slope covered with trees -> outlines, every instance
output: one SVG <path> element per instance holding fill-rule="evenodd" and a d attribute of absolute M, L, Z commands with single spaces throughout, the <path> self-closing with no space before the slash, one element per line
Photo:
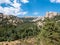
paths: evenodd
<path fill-rule="evenodd" d="M 14 41 L 14 40 L 19 40 L 19 39 L 29 39 L 29 38 L 35 38 L 35 40 L 36 41 L 35 44 L 32 45 L 35 45 L 36 44 L 36 45 L 60 45 L 60 15 L 59 16 L 56 16 L 52 18 L 45 18 L 43 21 L 41 19 L 42 23 L 44 23 L 43 26 L 40 27 L 40 29 L 35 22 L 27 22 L 27 21 L 23 23 L 21 23 L 20 24 L 18 23 L 18 26 L 15 26 L 10 24 L 8 25 L 7 23 L 7 19 L 3 21 L 2 26 L 1 26 L 1 23 L 0 23 L 0 43 L 1 41 Z M 6 20 L 6 23 L 5 23 Z M 34 42 L 34 39 L 33 42 Z M 27 20 L 27 19 L 26 19 Z M 30 20 L 30 19 L 29 20 Z M 1 22 L 1 21 L 0 21 Z M 30 40 L 29 40 L 30 41 Z M 28 45 L 29 45 L 29 44 Z"/>
<path fill-rule="evenodd" d="M 60 45 L 60 20 L 59 22 L 60 18 L 59 19 L 60 16 L 60 15 L 58 16 L 56 16 L 50 19 L 48 18 L 47 17 L 44 21 L 45 23 L 43 27 L 40 29 L 41 31 L 38 36 L 38 39 L 40 44 L 38 45 Z M 57 21 L 58 21 L 58 22 L 57 23 Z"/>
<path fill-rule="evenodd" d="M 0 17 L 0 42 L 3 41 L 11 41 L 15 40 L 22 39 L 30 37 L 33 37 L 37 35 L 39 31 L 40 31 L 35 23 L 29 22 L 33 19 L 34 18 L 30 18 L 26 19 L 27 18 L 22 19 L 18 17 L 10 15 L 9 16 L 1 14 Z M 26 20 L 26 21 L 25 22 L 25 20 Z M 30 21 L 29 21 L 29 20 L 30 20 Z"/>

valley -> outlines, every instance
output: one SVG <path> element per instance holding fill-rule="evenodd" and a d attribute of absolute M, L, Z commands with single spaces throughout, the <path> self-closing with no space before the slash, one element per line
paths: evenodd
<path fill-rule="evenodd" d="M 60 43 L 60 35 L 59 37 L 60 33 L 60 20 L 59 22 L 60 18 L 60 15 L 55 15 L 53 13 L 50 17 L 37 17 L 39 18 L 35 17 L 25 17 L 21 18 L 16 16 L 10 15 L 6 15 L 0 14 L 0 45 L 56 45 L 54 44 L 59 45 Z M 51 17 L 53 14 L 54 15 L 55 16 Z M 50 13 L 49 12 L 49 14 L 50 14 Z"/>

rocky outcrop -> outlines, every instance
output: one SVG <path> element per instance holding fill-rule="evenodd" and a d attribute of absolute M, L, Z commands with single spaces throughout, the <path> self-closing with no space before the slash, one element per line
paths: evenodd
<path fill-rule="evenodd" d="M 0 25 L 3 23 L 11 24 L 17 26 L 19 24 L 23 23 L 23 20 L 22 20 L 18 17 L 11 15 L 5 15 L 1 13 L 0 14 Z"/>
<path fill-rule="evenodd" d="M 38 27 L 40 26 L 44 26 L 42 25 L 46 22 L 43 22 L 45 18 L 54 18 L 52 17 L 56 16 L 60 14 L 56 12 L 46 12 L 46 15 L 43 17 L 44 16 L 40 17 L 37 18 L 31 21 L 35 22 L 38 26 Z"/>
<path fill-rule="evenodd" d="M 46 17 L 51 18 L 59 14 L 56 12 L 46 12 L 45 18 Z"/>

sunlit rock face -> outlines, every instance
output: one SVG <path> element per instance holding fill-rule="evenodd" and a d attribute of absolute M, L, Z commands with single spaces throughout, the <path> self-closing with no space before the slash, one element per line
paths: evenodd
<path fill-rule="evenodd" d="M 36 22 L 38 26 L 39 28 L 39 26 L 43 26 L 45 22 L 43 22 L 45 18 L 54 18 L 52 17 L 56 16 L 60 14 L 56 12 L 46 12 L 45 16 L 40 17 L 42 16 L 36 18 L 36 19 L 33 20 L 33 22 Z"/>
<path fill-rule="evenodd" d="M 0 23 L 1 25 L 3 21 L 3 23 L 11 24 L 17 26 L 17 24 L 19 24 L 23 23 L 23 19 L 22 21 L 19 17 L 11 15 L 5 15 L 2 13 L 0 13 Z"/>
<path fill-rule="evenodd" d="M 51 18 L 59 14 L 56 12 L 46 12 L 46 16 L 45 17 Z"/>

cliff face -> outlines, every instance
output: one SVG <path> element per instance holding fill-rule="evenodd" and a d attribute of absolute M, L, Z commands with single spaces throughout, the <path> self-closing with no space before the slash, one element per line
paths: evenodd
<path fill-rule="evenodd" d="M 0 14 L 0 25 L 4 23 L 5 24 L 11 24 L 16 26 L 24 22 L 22 21 L 24 20 L 22 20 L 18 17 L 11 15 L 5 15 L 1 13 Z"/>
<path fill-rule="evenodd" d="M 46 12 L 45 16 L 43 17 L 39 17 L 33 20 L 33 22 L 36 22 L 38 26 L 42 26 L 45 22 L 42 22 L 46 19 L 44 18 L 49 18 L 50 19 L 56 16 L 59 16 L 60 15 L 59 13 L 55 12 Z M 60 17 L 59 17 L 59 18 L 60 18 Z"/>
<path fill-rule="evenodd" d="M 58 15 L 58 13 L 56 12 L 46 12 L 45 18 L 46 17 L 51 18 Z"/>

